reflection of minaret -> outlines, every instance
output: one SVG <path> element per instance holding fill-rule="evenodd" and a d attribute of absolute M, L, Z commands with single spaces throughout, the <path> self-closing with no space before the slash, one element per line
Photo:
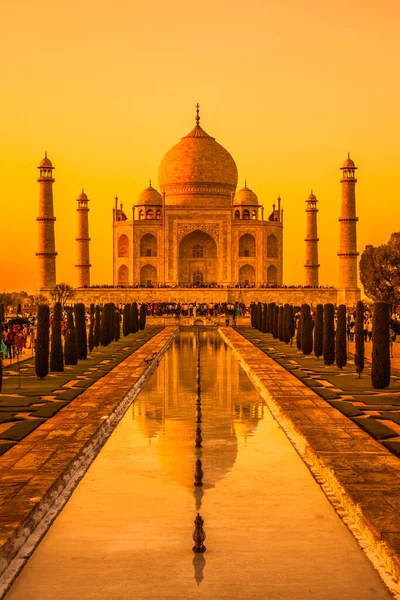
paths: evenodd
<path fill-rule="evenodd" d="M 318 257 L 318 243 L 319 239 L 317 233 L 317 215 L 318 211 L 317 206 L 317 199 L 311 189 L 311 193 L 306 201 L 307 206 L 306 211 L 307 224 L 306 225 L 306 236 L 305 241 L 306 245 L 305 274 L 305 285 L 307 286 L 318 287 L 319 283 L 318 270 L 319 270 Z"/>
<path fill-rule="evenodd" d="M 54 225 L 55 220 L 53 205 L 53 193 L 52 186 L 55 181 L 52 174 L 53 167 L 51 162 L 47 157 L 47 151 L 38 168 L 40 169 L 40 176 L 38 180 L 40 184 L 39 213 L 37 219 L 39 226 L 39 238 L 37 255 L 39 262 L 38 285 L 40 289 L 45 288 L 53 288 L 56 284 L 56 259 Z"/>
<path fill-rule="evenodd" d="M 89 244 L 90 240 L 89 233 L 88 214 L 89 210 L 88 205 L 88 198 L 83 189 L 77 200 L 78 204 L 77 210 L 78 216 L 78 234 L 76 239 L 77 243 L 77 262 L 76 266 L 78 270 L 78 287 L 90 287 L 90 271 Z"/>
<path fill-rule="evenodd" d="M 341 215 L 339 219 L 340 225 L 340 246 L 338 254 L 339 260 L 339 284 L 338 303 L 343 302 L 347 304 L 352 303 L 359 299 L 360 291 L 357 287 L 357 239 L 356 226 L 358 220 L 356 212 L 355 185 L 357 181 L 355 174 L 356 166 L 349 154 L 348 157 L 341 168 L 342 172 L 342 194 Z"/>

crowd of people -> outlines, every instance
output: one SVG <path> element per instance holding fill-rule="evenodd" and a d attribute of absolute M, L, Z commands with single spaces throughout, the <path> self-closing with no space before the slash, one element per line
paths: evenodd
<path fill-rule="evenodd" d="M 171 285 L 153 282 L 152 284 L 142 283 L 135 284 L 121 283 L 116 285 L 106 284 L 95 284 L 88 286 L 83 286 L 84 288 L 119 289 L 146 289 L 150 288 L 161 289 L 172 289 L 183 288 L 191 289 L 195 288 L 208 289 L 264 289 L 334 289 L 334 286 L 326 286 L 296 285 L 286 285 L 278 283 L 263 283 L 247 282 L 249 283 L 240 282 L 230 283 L 225 285 L 214 282 L 204 283 L 196 283 L 186 284 L 180 283 Z"/>

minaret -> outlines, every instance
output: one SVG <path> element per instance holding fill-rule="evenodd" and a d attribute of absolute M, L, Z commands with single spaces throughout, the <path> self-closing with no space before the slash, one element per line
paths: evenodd
<path fill-rule="evenodd" d="M 77 210 L 78 218 L 78 234 L 76 238 L 77 244 L 77 262 L 76 266 L 78 270 L 78 288 L 90 286 L 90 270 L 89 245 L 90 239 L 89 234 L 88 211 L 89 213 L 88 202 L 88 198 L 83 189 L 77 200 L 78 204 Z"/>
<path fill-rule="evenodd" d="M 305 241 L 306 245 L 305 266 L 305 286 L 319 287 L 319 274 L 318 253 L 318 242 L 319 240 L 317 232 L 317 215 L 318 211 L 317 204 L 317 199 L 311 189 L 311 193 L 306 201 L 306 236 Z"/>
<path fill-rule="evenodd" d="M 39 215 L 37 218 L 39 229 L 38 251 L 36 253 L 39 262 L 38 277 L 38 286 L 40 290 L 54 288 L 56 284 L 56 259 L 54 225 L 55 220 L 53 206 L 53 194 L 52 185 L 55 181 L 52 174 L 54 168 L 51 162 L 47 157 L 47 151 L 44 157 L 37 168 L 40 169 L 40 176 L 38 180 L 40 184 L 39 209 Z"/>
<path fill-rule="evenodd" d="M 340 248 L 338 253 L 339 261 L 339 272 L 338 303 L 353 304 L 360 298 L 360 291 L 357 286 L 357 258 L 359 253 L 357 251 L 357 241 L 356 226 L 358 219 L 356 215 L 355 185 L 357 181 L 355 177 L 355 170 L 358 169 L 348 153 L 348 157 L 341 168 L 342 172 L 342 194 L 341 215 L 339 219 L 340 225 Z"/>

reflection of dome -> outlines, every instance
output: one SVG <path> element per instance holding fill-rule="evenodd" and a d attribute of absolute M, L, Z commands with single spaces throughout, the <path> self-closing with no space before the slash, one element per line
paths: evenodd
<path fill-rule="evenodd" d="M 231 193 L 235 192 L 238 176 L 236 164 L 229 152 L 204 131 L 199 124 L 199 117 L 197 117 L 197 123 L 194 129 L 166 153 L 159 166 L 159 186 L 162 194 L 165 190 L 166 195 L 193 195 L 200 194 L 225 196 L 230 200 Z"/>
<path fill-rule="evenodd" d="M 149 205 L 147 204 L 156 205 L 162 205 L 162 197 L 160 193 L 156 189 L 151 186 L 151 181 L 149 187 L 144 190 L 140 195 L 138 199 L 137 205 Z"/>
<path fill-rule="evenodd" d="M 256 194 L 252 190 L 248 188 L 246 182 L 244 188 L 238 191 L 234 199 L 234 206 L 239 204 L 244 205 L 258 205 L 258 198 Z"/>

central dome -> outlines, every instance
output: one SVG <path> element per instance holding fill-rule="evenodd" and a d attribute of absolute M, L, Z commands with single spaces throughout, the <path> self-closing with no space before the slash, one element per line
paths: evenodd
<path fill-rule="evenodd" d="M 159 190 L 166 195 L 166 203 L 174 203 L 172 197 L 168 202 L 168 197 L 175 196 L 221 196 L 230 202 L 231 194 L 235 193 L 238 177 L 236 164 L 229 152 L 224 148 L 202 129 L 199 124 L 200 119 L 197 114 L 195 128 L 168 151 L 162 160 L 159 167 Z M 178 204 L 183 201 L 175 198 Z"/>

